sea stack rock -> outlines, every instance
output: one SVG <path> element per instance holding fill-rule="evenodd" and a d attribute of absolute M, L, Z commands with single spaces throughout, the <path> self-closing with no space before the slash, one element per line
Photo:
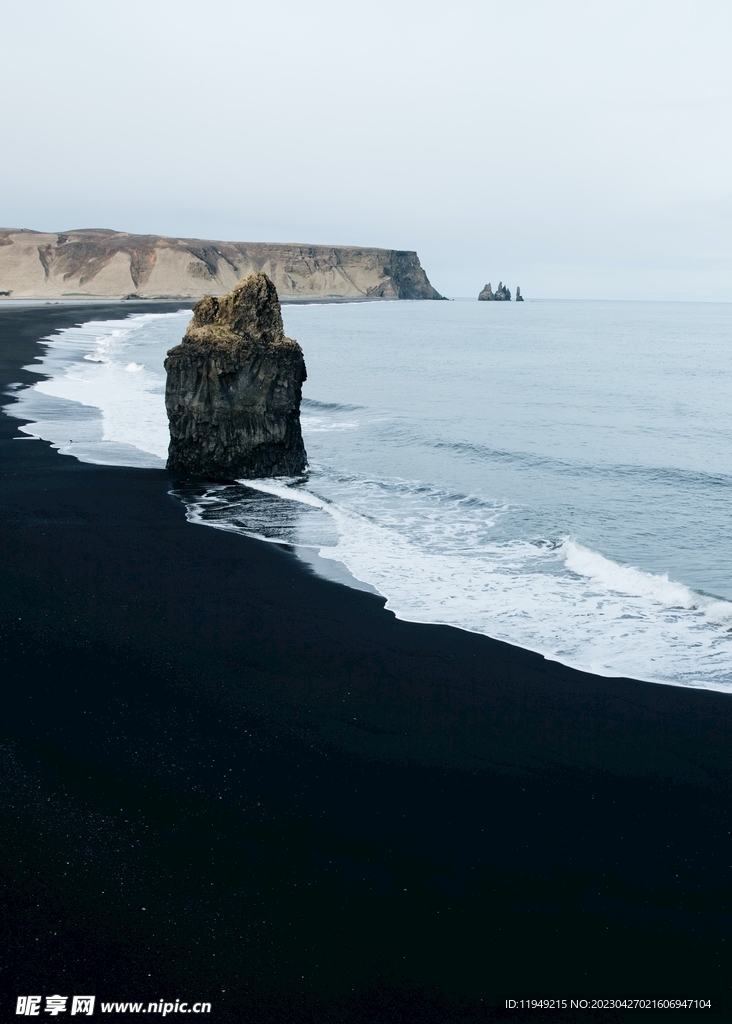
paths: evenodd
<path fill-rule="evenodd" d="M 167 372 L 166 405 L 170 429 L 168 468 L 187 475 L 219 480 L 297 475 L 305 470 L 306 458 L 299 418 L 302 384 L 307 379 L 303 353 L 297 342 L 285 337 L 276 288 L 266 275 L 257 271 L 238 283 L 230 293 L 218 298 L 205 295 L 193 308 L 193 317 L 181 344 L 170 350 L 164 364 Z"/>
<path fill-rule="evenodd" d="M 490 282 L 485 286 L 479 294 L 478 299 L 482 301 L 511 301 L 511 293 L 509 289 L 500 282 L 495 294 L 491 289 Z"/>
<path fill-rule="evenodd" d="M 518 302 L 522 302 L 524 301 L 523 297 L 520 292 L 520 288 L 517 284 L 516 291 L 516 296 L 515 301 Z"/>

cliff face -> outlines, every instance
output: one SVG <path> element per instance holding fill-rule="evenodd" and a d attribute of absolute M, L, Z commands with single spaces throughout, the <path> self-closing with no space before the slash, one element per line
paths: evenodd
<path fill-rule="evenodd" d="M 304 358 L 298 342 L 285 337 L 276 288 L 265 274 L 253 273 L 222 298 L 204 297 L 194 308 L 194 315 L 181 344 L 167 352 L 166 407 L 170 425 L 169 468 L 187 475 L 224 480 L 300 474 L 306 467 L 306 454 L 302 438 L 299 415 L 302 384 L 306 378 Z"/>
<path fill-rule="evenodd" d="M 15 298 L 63 298 L 82 297 L 199 298 L 206 294 L 223 295 L 249 274 L 261 270 L 274 282 L 281 300 L 339 298 L 442 299 L 430 284 L 415 252 L 371 248 L 263 243 L 237 243 L 130 234 L 100 229 L 78 230 L 60 234 L 0 229 L 0 293 Z"/>

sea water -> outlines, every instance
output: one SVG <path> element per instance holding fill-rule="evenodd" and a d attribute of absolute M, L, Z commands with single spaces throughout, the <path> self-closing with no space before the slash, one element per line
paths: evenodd
<path fill-rule="evenodd" d="M 181 490 L 190 520 L 292 546 L 316 571 L 375 589 L 400 618 L 445 623 L 502 639 L 581 669 L 672 684 L 732 690 L 732 401 L 732 304 L 526 301 L 522 304 L 457 301 L 287 305 L 282 309 L 287 333 L 303 347 L 308 371 L 301 416 L 310 469 L 304 477 Z M 51 440 L 62 453 L 105 464 L 163 467 L 167 448 L 163 358 L 183 335 L 190 311 L 87 323 L 46 339 L 40 368 L 48 378 L 17 393 L 9 412 L 32 421 L 19 430 Z"/>

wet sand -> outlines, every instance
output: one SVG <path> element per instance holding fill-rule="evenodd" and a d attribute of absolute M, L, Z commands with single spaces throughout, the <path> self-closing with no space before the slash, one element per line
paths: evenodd
<path fill-rule="evenodd" d="M 461 1021 L 541 1019 L 500 1009 L 506 996 L 711 996 L 720 1011 L 730 1005 L 728 948 L 732 942 L 732 699 L 724 694 L 584 675 L 517 648 L 448 627 L 400 623 L 378 597 L 317 578 L 287 550 L 187 522 L 168 472 L 90 466 L 60 455 L 40 440 L 18 440 L 18 420 L 0 417 L 1 647 L 3 713 L 0 717 L 0 866 L 4 903 L 0 985 L 8 1018 L 19 994 L 94 993 L 99 1001 L 207 1000 L 214 1021 Z M 76 322 L 138 310 L 129 304 L 0 308 L 0 383 L 28 382 L 38 337 Z"/>

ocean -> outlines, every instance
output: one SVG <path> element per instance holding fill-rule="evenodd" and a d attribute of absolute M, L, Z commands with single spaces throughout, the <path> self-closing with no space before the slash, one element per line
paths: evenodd
<path fill-rule="evenodd" d="M 732 305 L 707 303 L 527 301 L 522 304 L 446 301 L 284 305 L 285 329 L 303 348 L 308 372 L 301 417 L 310 470 L 302 477 L 177 491 L 191 521 L 287 545 L 317 573 L 380 593 L 398 618 L 453 625 L 515 644 L 579 669 L 670 684 L 732 691 L 732 546 L 729 526 L 732 471 Z M 162 359 L 183 335 L 190 311 L 87 322 L 44 340 L 42 359 L 29 368 L 47 377 L 31 388 L 16 386 L 10 414 L 29 421 L 19 434 L 49 439 L 62 454 L 98 464 L 164 467 L 168 440 Z"/>

